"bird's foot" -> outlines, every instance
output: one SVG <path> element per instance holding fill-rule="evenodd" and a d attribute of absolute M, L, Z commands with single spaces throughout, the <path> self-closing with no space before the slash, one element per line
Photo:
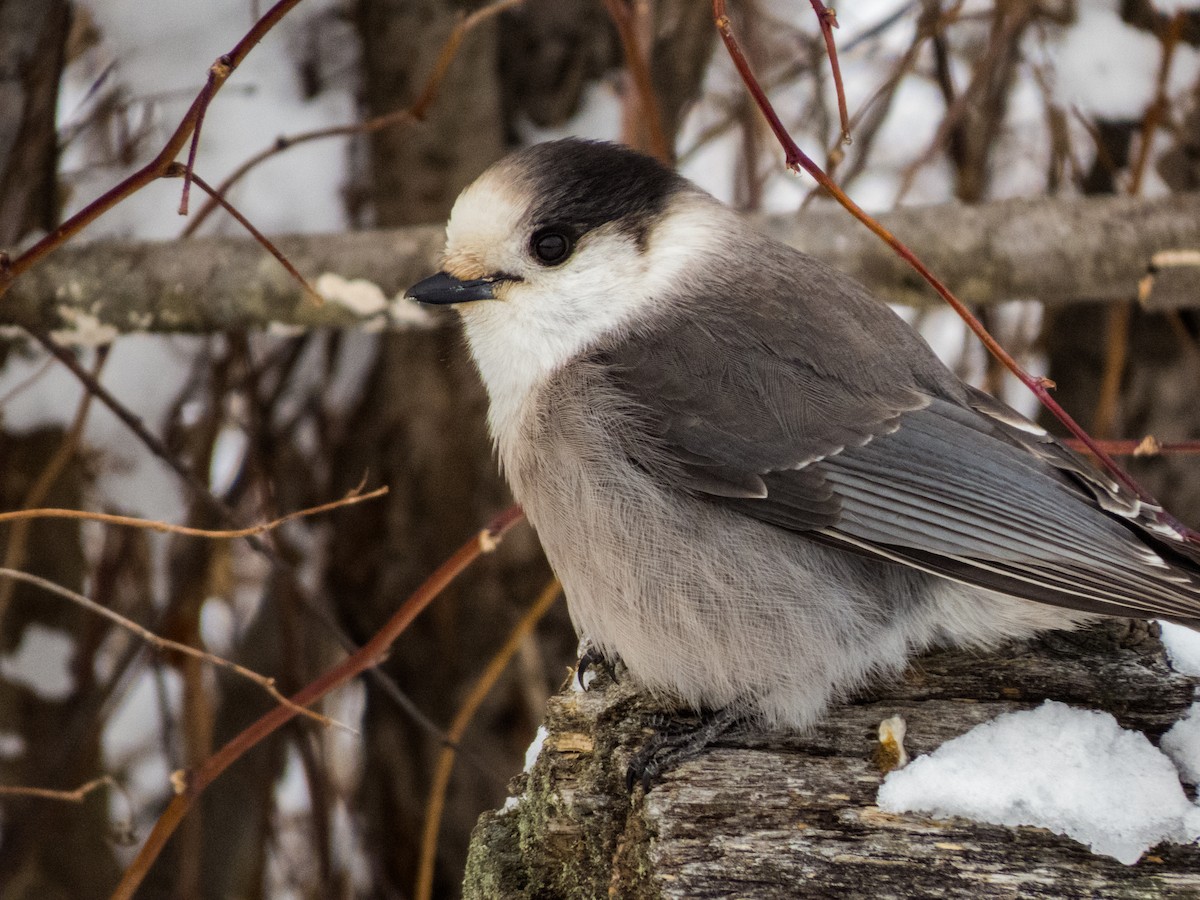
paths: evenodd
<path fill-rule="evenodd" d="M 647 792 L 659 777 L 702 752 L 709 746 L 744 722 L 739 715 L 728 709 L 701 712 L 698 720 L 683 721 L 663 715 L 651 723 L 656 732 L 631 758 L 626 771 L 626 787 L 630 792 L 639 781 Z"/>
<path fill-rule="evenodd" d="M 614 684 L 620 681 L 617 670 L 620 660 L 607 657 L 589 643 L 581 655 L 577 665 L 576 677 L 580 688 L 584 690 L 589 689 L 584 677 L 588 670 L 594 667 L 600 669 L 612 680 Z"/>

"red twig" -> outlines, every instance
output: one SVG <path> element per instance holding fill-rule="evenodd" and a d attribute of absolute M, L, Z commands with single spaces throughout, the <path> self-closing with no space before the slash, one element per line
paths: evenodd
<path fill-rule="evenodd" d="M 496 517 L 485 529 L 462 546 L 433 573 L 405 602 L 386 624 L 361 648 L 289 698 L 295 706 L 306 707 L 384 659 L 391 645 L 423 609 L 479 556 L 492 550 L 510 529 L 524 517 L 520 508 L 514 505 Z M 294 707 L 277 706 L 233 738 L 195 770 L 175 774 L 176 795 L 161 815 L 113 894 L 111 900 L 130 900 L 169 839 L 204 790 L 236 760 L 296 715 Z"/>
<path fill-rule="evenodd" d="M 727 14 L 725 0 L 713 0 L 714 21 L 728 52 L 746 86 L 785 152 L 786 165 L 794 171 L 805 170 L 849 212 L 888 245 L 929 283 L 934 289 L 957 313 L 991 353 L 999 359 L 1115 478 L 1145 503 L 1158 507 L 1157 501 L 1127 473 L 1116 462 L 1051 396 L 1050 391 L 1054 386 L 1051 380 L 1030 375 L 1017 362 L 992 336 L 956 296 L 900 241 L 850 199 L 798 146 L 783 125 L 740 49 Z M 1164 510 L 1154 513 L 1159 522 L 1168 526 L 1186 540 L 1200 544 L 1200 534 L 1188 528 Z"/>
<path fill-rule="evenodd" d="M 126 198 L 156 179 L 167 176 L 176 157 L 198 128 L 210 103 L 231 74 L 257 44 L 300 0 L 278 0 L 238 42 L 230 52 L 222 56 L 210 70 L 209 78 L 160 152 L 146 165 L 90 203 L 5 266 L 0 267 L 0 298 L 4 295 L 14 280 L 35 264 Z"/>
<path fill-rule="evenodd" d="M 209 197 L 232 217 L 256 239 L 287 271 L 300 285 L 307 296 L 318 306 L 324 304 L 324 299 L 308 282 L 285 255 L 240 212 L 219 193 L 202 179 L 191 168 L 185 170 L 175 163 L 171 174 L 180 174 L 185 178 L 195 182 Z"/>
<path fill-rule="evenodd" d="M 200 225 L 217 207 L 216 196 L 224 197 L 234 185 L 264 161 L 299 144 L 332 137 L 374 133 L 383 129 L 408 122 L 421 121 L 436 98 L 446 72 L 466 35 L 484 21 L 521 4 L 525 0 L 497 0 L 474 11 L 457 22 L 445 42 L 420 94 L 411 106 L 375 117 L 366 121 L 328 127 L 294 135 L 278 137 L 272 145 L 245 160 L 215 188 L 215 193 L 189 222 L 181 234 L 185 237 L 195 233 Z"/>
<path fill-rule="evenodd" d="M 187 216 L 190 187 L 194 177 L 195 164 L 204 118 L 207 111 L 207 103 L 198 112 L 190 143 L 188 157 L 183 176 L 184 180 L 178 213 L 183 216 Z M 206 88 L 215 92 L 215 85 L 228 79 L 233 70 L 233 65 L 228 56 L 222 56 L 216 60 L 210 68 Z"/>
<path fill-rule="evenodd" d="M 812 6 L 817 15 L 831 67 L 831 72 L 836 92 L 843 143 L 851 142 L 850 122 L 844 88 L 832 29 L 839 27 L 836 16 L 836 11 L 825 6 L 821 0 L 810 0 Z"/>

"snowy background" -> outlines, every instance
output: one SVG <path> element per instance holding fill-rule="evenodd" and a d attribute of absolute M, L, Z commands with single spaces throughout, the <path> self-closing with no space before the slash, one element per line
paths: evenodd
<path fill-rule="evenodd" d="M 879 794 L 882 807 L 1052 828 L 1130 864 L 1159 840 L 1190 841 L 1200 834 L 1200 815 L 1180 784 L 1200 778 L 1200 710 L 1178 725 L 1157 748 L 1103 714 L 1051 704 L 987 724 L 891 776 Z M 183 114 L 215 57 L 232 46 L 253 22 L 258 5 L 245 0 L 159 0 L 150 15 L 141 0 L 81 0 L 100 40 L 72 61 L 63 80 L 58 116 L 67 145 L 60 164 L 71 214 L 146 160 Z M 1081 165 L 1093 151 L 1086 124 L 1094 117 L 1138 119 L 1153 100 L 1162 47 L 1156 37 L 1119 21 L 1115 1 L 1082 0 L 1073 25 L 1032 28 L 1024 39 L 989 194 L 993 198 L 1043 195 L 1049 161 L 1046 108 L 1051 105 L 1072 111 L 1067 120 Z M 209 112 L 196 168 L 212 184 L 280 136 L 355 120 L 358 116 L 355 39 L 338 0 L 306 0 L 251 53 Z M 310 143 L 278 156 L 238 185 L 231 200 L 266 233 L 345 231 L 350 222 L 343 196 L 353 162 L 351 143 L 341 138 Z M 948 165 L 939 155 L 913 170 L 935 136 L 945 106 L 929 78 L 908 77 L 901 83 L 863 174 L 849 188 L 853 197 L 869 210 L 948 201 L 954 191 Z M 142 834 L 169 789 L 170 758 L 157 749 L 179 706 L 181 685 L 172 669 L 144 669 L 126 684 L 103 733 L 104 756 L 128 792 L 111 800 L 114 820 L 133 812 Z M 87 506 L 181 522 L 188 508 L 176 477 L 135 442 L 116 419 L 99 407 L 91 414 L 84 440 L 96 465 Z M 102 381 L 152 427 L 164 423 L 216 338 L 129 336 L 114 341 Z M 861 0 L 839 7 L 841 62 L 852 115 L 869 100 L 914 38 L 914 5 L 898 0 Z M 726 201 L 737 203 L 743 136 L 736 128 L 705 138 L 741 91 L 730 63 L 719 51 L 706 77 L 705 99 L 690 113 L 679 140 L 683 172 Z M 18 432 L 70 422 L 82 394 L 73 377 L 34 352 L 10 354 L 0 374 L 0 412 L 5 430 Z M 15 649 L 0 659 L 0 677 L 26 685 L 48 700 L 69 696 L 73 687 L 74 638 L 60 630 L 30 626 Z M 177 215 L 179 182 L 162 181 L 133 196 L 87 231 L 85 238 L 174 239 L 187 223 Z M 230 593 L 205 603 L 201 635 L 208 648 L 222 653 L 256 609 L 261 563 L 235 553 Z M 309 800 L 298 753 L 293 753 L 276 790 L 281 835 L 268 875 L 268 896 L 288 896 L 288 860 L 305 853 L 302 824 Z M 577 117 L 555 130 L 520 123 L 520 138 L 528 142 L 566 134 L 619 139 L 623 104 L 615 79 L 592 83 Z M 819 159 L 836 138 L 809 109 L 832 98 L 815 95 L 810 80 L 777 89 L 773 96 L 798 141 Z M 982 375 L 983 355 L 964 346 L 962 327 L 950 312 L 925 315 L 921 326 L 937 350 L 971 377 Z M 247 448 L 241 410 L 229 408 L 213 458 L 209 482 L 218 493 L 227 487 Z M 761 207 L 775 212 L 798 209 L 813 185 L 770 164 L 780 155 L 767 147 Z M 360 351 L 340 355 L 324 401 L 335 411 L 360 389 L 374 338 L 358 335 Z M 1184 99 L 1200 77 L 1200 51 L 1181 44 L 1170 73 L 1168 93 Z M 1169 630 L 1166 643 L 1179 670 L 1200 675 L 1200 638 L 1185 630 Z M 367 877 L 346 807 L 336 824 L 343 862 L 360 888 Z M 356 743 L 333 733 L 340 789 L 349 796 L 356 778 Z M 330 715 L 353 726 L 362 714 L 362 691 L 348 690 L 336 697 Z M 808 4 L 771 2 L 763 10 L 812 30 Z M 325 70 L 321 90 L 306 93 L 298 62 L 316 56 Z M 1035 334 L 1038 318 L 1024 307 L 1003 312 L 1002 319 Z M 24 753 L 20 737 L 0 725 L 0 757 Z M 238 234 L 238 225 L 217 213 L 201 231 Z M 1141 191 L 1149 197 L 1167 191 L 1151 165 Z M 87 529 L 89 552 L 99 553 L 99 531 Z M 275 340 L 260 334 L 251 339 L 265 354 Z M 1041 773 L 1038 780 L 1008 778 L 1012 771 Z M 1030 400 L 1014 393 L 1006 399 L 1030 411 Z M 991 8 L 968 0 L 963 16 Z M 1036 350 L 1026 360 L 1037 369 Z"/>

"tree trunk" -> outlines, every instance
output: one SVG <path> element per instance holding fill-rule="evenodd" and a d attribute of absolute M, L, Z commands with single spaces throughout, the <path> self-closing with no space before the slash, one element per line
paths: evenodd
<path fill-rule="evenodd" d="M 71 11 L 67 0 L 0 0 L 0 249 L 11 247 L 32 228 L 51 229 L 57 222 L 57 144 L 55 114 L 59 81 Z"/>

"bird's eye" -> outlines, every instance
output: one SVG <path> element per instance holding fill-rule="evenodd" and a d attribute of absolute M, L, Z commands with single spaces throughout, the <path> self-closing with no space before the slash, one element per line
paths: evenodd
<path fill-rule="evenodd" d="M 544 228 L 534 233 L 531 240 L 531 250 L 536 259 L 543 264 L 550 266 L 562 263 L 570 255 L 573 243 L 570 236 L 563 231 L 555 228 Z"/>

